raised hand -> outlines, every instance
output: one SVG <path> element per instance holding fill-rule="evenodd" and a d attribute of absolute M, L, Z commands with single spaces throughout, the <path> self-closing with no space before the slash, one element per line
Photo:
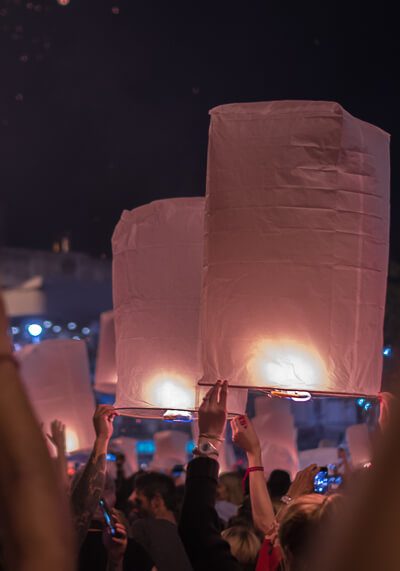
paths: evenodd
<path fill-rule="evenodd" d="M 46 434 L 51 443 L 60 451 L 65 451 L 66 447 L 65 428 L 65 424 L 58 420 L 53 420 L 50 426 L 50 434 Z"/>
<path fill-rule="evenodd" d="M 208 438 L 217 440 L 222 439 L 225 431 L 227 416 L 227 412 L 226 408 L 227 404 L 227 397 L 228 385 L 227 381 L 220 381 L 219 379 L 213 387 L 211 387 L 203 399 L 203 401 L 199 409 L 198 420 L 200 436 L 205 436 Z"/>
<path fill-rule="evenodd" d="M 247 415 L 241 415 L 233 418 L 231 422 L 232 432 L 232 438 L 233 442 L 242 448 L 247 454 L 258 455 L 260 452 L 260 444 L 259 439 L 253 425 Z"/>
<path fill-rule="evenodd" d="M 125 526 L 121 522 L 117 521 L 113 524 L 116 530 L 116 535 L 112 536 L 109 528 L 105 528 L 103 532 L 103 543 L 108 553 L 109 560 L 114 564 L 122 562 L 126 551 L 128 542 L 127 537 L 127 532 Z"/>
<path fill-rule="evenodd" d="M 319 470 L 318 466 L 316 464 L 312 464 L 303 470 L 299 471 L 289 489 L 288 494 L 292 499 L 294 499 L 302 495 L 313 493 L 314 489 L 314 479 Z"/>
<path fill-rule="evenodd" d="M 96 434 L 96 438 L 100 440 L 109 441 L 113 433 L 113 421 L 115 417 L 119 415 L 118 411 L 112 406 L 108 405 L 99 405 L 96 409 L 93 418 L 93 423 Z"/>

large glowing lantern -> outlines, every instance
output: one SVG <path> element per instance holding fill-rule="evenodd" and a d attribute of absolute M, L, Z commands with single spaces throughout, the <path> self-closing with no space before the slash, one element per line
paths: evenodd
<path fill-rule="evenodd" d="M 27 345 L 17 352 L 16 356 L 21 366 L 21 375 L 29 397 L 39 420 L 43 425 L 44 432 L 50 432 L 50 423 L 56 419 L 61 420 L 66 426 L 66 440 L 67 452 L 88 448 L 93 445 L 94 437 L 94 431 L 92 425 L 92 418 L 95 406 L 90 383 L 89 366 L 85 341 L 65 340 L 48 340 L 38 344 Z"/>
<path fill-rule="evenodd" d="M 112 310 L 101 314 L 100 319 L 100 331 L 99 340 L 96 363 L 95 386 L 95 390 L 108 394 L 115 394 L 117 379 L 117 374 L 115 354 L 115 338 L 114 319 Z"/>
<path fill-rule="evenodd" d="M 382 336 L 387 274 L 389 226 L 389 136 L 378 128 L 352 117 L 335 102 L 280 101 L 267 103 L 225 105 L 212 110 L 208 155 L 205 258 L 201 325 L 203 349 L 204 382 L 209 383 L 216 377 L 229 378 L 232 385 L 270 389 L 303 391 L 302 397 L 308 393 L 377 394 L 380 387 L 382 359 Z"/>
<path fill-rule="evenodd" d="M 204 198 L 181 198 L 157 201 L 130 211 L 124 211 L 113 235 L 113 289 L 117 368 L 118 376 L 116 405 L 122 413 L 133 416 L 189 420 L 200 402 L 204 389 L 200 389 L 197 384 L 202 375 L 199 352 L 199 323 L 204 217 Z M 232 390 L 227 404 L 231 412 L 241 412 L 245 406 L 245 395 L 236 396 Z"/>

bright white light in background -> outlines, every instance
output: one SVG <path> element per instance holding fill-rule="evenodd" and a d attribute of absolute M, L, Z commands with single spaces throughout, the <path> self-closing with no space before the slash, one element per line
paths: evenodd
<path fill-rule="evenodd" d="M 12 326 L 11 329 L 12 334 L 15 335 L 19 333 L 20 329 L 18 327 Z"/>
<path fill-rule="evenodd" d="M 147 382 L 144 391 L 144 399 L 156 407 L 164 409 L 185 410 L 194 408 L 195 404 L 195 397 L 193 389 L 189 380 L 179 375 L 172 373 L 160 373 Z"/>
<path fill-rule="evenodd" d="M 33 337 L 35 337 L 40 336 L 43 330 L 42 326 L 40 324 L 32 323 L 27 327 L 28 333 Z"/>
<path fill-rule="evenodd" d="M 43 322 L 44 327 L 48 329 L 49 328 L 52 326 L 52 322 L 47 320 Z"/>
<path fill-rule="evenodd" d="M 62 328 L 58 325 L 56 325 L 53 327 L 53 331 L 56 333 L 60 333 Z"/>
<path fill-rule="evenodd" d="M 67 453 L 69 453 L 79 449 L 79 440 L 77 435 L 75 431 L 71 429 L 67 428 L 66 429 L 66 449 Z"/>
<path fill-rule="evenodd" d="M 322 390 L 326 387 L 328 378 L 324 364 L 319 355 L 311 348 L 293 341 L 281 341 L 263 340 L 256 345 L 248 365 L 248 369 L 251 376 L 252 382 L 255 386 L 261 386 L 291 389 L 299 389 L 303 388 Z"/>
<path fill-rule="evenodd" d="M 90 333 L 90 328 L 86 327 L 82 328 L 82 334 L 87 335 L 91 334 Z"/>
<path fill-rule="evenodd" d="M 77 328 L 77 324 L 73 322 L 69 322 L 67 325 L 68 329 L 71 330 L 75 330 Z"/>

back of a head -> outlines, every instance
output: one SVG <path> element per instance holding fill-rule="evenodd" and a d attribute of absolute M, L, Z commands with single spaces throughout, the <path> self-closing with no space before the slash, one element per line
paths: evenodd
<path fill-rule="evenodd" d="M 319 546 L 324 533 L 329 534 L 332 529 L 330 524 L 336 518 L 340 518 L 341 509 L 343 504 L 343 495 L 337 494 L 326 496 L 315 494 L 309 494 L 298 498 L 288 505 L 281 520 L 279 532 L 279 540 L 290 571 L 299 571 L 308 568 L 309 561 Z"/>
<path fill-rule="evenodd" d="M 140 491 L 150 500 L 156 496 L 157 494 L 161 496 L 167 509 L 174 512 L 176 505 L 176 487 L 172 478 L 162 473 L 156 472 L 147 472 L 137 476 L 135 480 L 135 489 Z"/>
<path fill-rule="evenodd" d="M 219 483 L 225 488 L 226 500 L 238 506 L 240 506 L 243 502 L 244 497 L 243 494 L 242 481 L 240 475 L 236 472 L 228 472 L 223 474 L 219 478 Z"/>
<path fill-rule="evenodd" d="M 284 470 L 277 470 L 272 471 L 269 477 L 267 484 L 268 489 L 269 493 L 272 498 L 280 498 L 285 495 L 286 495 L 288 491 L 291 484 L 290 476 L 288 472 Z"/>
<path fill-rule="evenodd" d="M 233 555 L 239 562 L 244 570 L 250 569 L 254 567 L 261 547 L 261 543 L 258 537 L 250 528 L 243 526 L 233 526 L 223 531 L 222 536 L 229 544 Z"/>

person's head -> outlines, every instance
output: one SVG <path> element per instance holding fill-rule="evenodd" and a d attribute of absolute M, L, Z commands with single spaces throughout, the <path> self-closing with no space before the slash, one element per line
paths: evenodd
<path fill-rule="evenodd" d="M 255 566 L 261 546 L 261 542 L 255 533 L 249 528 L 245 526 L 233 526 L 223 531 L 222 536 L 229 544 L 233 555 L 239 562 L 243 568 L 250 569 Z"/>
<path fill-rule="evenodd" d="M 217 492 L 219 500 L 227 501 L 231 503 L 240 506 L 243 502 L 243 496 L 242 483 L 239 474 L 234 472 L 222 474 L 219 478 Z"/>
<path fill-rule="evenodd" d="M 309 558 L 317 548 L 323 532 L 330 526 L 331 522 L 339 513 L 343 504 L 343 496 L 336 494 L 328 496 L 316 494 L 310 494 L 301 496 L 289 504 L 286 508 L 280 523 L 279 536 L 280 544 L 283 551 L 287 567 L 291 571 L 301 571 L 308 568 Z"/>
<path fill-rule="evenodd" d="M 288 491 L 291 484 L 290 474 L 286 471 L 277 469 L 272 471 L 269 477 L 267 484 L 268 491 L 271 498 L 280 498 L 285 495 L 286 495 Z"/>
<path fill-rule="evenodd" d="M 142 517 L 150 516 L 160 518 L 170 517 L 173 513 L 175 509 L 176 499 L 176 489 L 173 479 L 164 474 L 156 472 L 147 472 L 137 476 L 135 482 L 135 488 L 130 498 L 134 505 L 134 508 L 138 513 Z"/>

